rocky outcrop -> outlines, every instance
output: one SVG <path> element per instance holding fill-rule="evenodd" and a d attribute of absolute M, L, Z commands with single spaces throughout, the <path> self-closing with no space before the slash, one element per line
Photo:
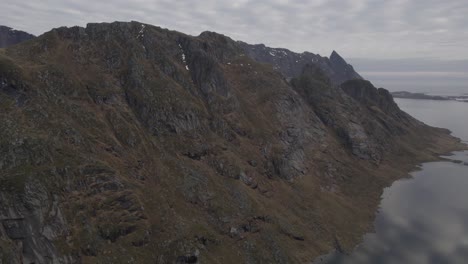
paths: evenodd
<path fill-rule="evenodd" d="M 246 55 L 245 45 L 220 34 L 205 32 L 196 37 L 137 22 L 115 22 L 52 30 L 37 38 L 0 51 L 0 259 L 5 262 L 66 263 L 304 263 L 334 246 L 337 236 L 344 251 L 353 247 L 370 225 L 382 188 L 394 178 L 405 175 L 401 163 L 411 167 L 418 157 L 425 158 L 444 149 L 435 140 L 457 143 L 446 131 L 428 127 L 400 111 L 386 91 L 377 89 L 364 80 L 350 80 L 338 86 L 339 80 L 329 77 L 333 67 L 347 67 L 335 55 L 316 64 L 304 58 L 300 72 L 279 70 Z M 294 60 L 298 54 L 288 54 L 281 61 Z M 386 175 L 390 167 L 392 177 Z"/>
<path fill-rule="evenodd" d="M 369 81 L 361 80 L 353 80 L 345 82 L 341 85 L 341 89 L 348 95 L 359 102 L 364 105 L 373 105 L 378 107 L 386 113 L 396 113 L 401 112 L 388 90 L 381 88 L 375 88 Z"/>
<path fill-rule="evenodd" d="M 351 80 L 362 80 L 362 77 L 354 70 L 353 66 L 349 64 L 334 50 L 331 54 L 329 58 L 330 63 L 332 70 L 333 68 L 333 73 L 330 77 L 331 80 L 336 83 L 341 84 L 346 81 Z"/>
<path fill-rule="evenodd" d="M 0 48 L 4 48 L 10 46 L 29 40 L 35 38 L 35 36 L 26 32 L 17 30 L 4 26 L 0 26 Z"/>
<path fill-rule="evenodd" d="M 353 80 L 345 82 L 339 87 L 334 87 L 328 78 L 319 67 L 312 65 L 306 65 L 301 76 L 291 81 L 293 87 L 313 108 L 318 116 L 324 124 L 333 129 L 336 134 L 354 155 L 362 159 L 370 160 L 379 163 L 383 157 L 385 150 L 388 149 L 392 134 L 397 133 L 405 133 L 402 131 L 411 129 L 412 120 L 408 120 L 406 124 L 394 119 L 390 114 L 390 111 L 398 114 L 405 115 L 399 109 L 387 92 L 383 89 L 378 90 L 367 81 L 359 80 Z M 398 126 L 398 128 L 392 126 Z"/>
<path fill-rule="evenodd" d="M 308 52 L 296 53 L 286 49 L 280 48 L 271 48 L 261 44 L 253 45 L 242 42 L 239 42 L 240 46 L 245 50 L 246 55 L 259 62 L 271 64 L 275 70 L 280 72 L 288 79 L 300 76 L 305 65 L 314 65 L 321 69 L 324 74 L 330 79 L 333 85 L 339 85 L 347 80 L 358 79 L 362 79 L 362 77 L 334 50 L 329 58 Z"/>
<path fill-rule="evenodd" d="M 53 243 L 57 238 L 65 239 L 69 231 L 68 226 L 61 209 L 59 206 L 59 200 L 57 196 L 52 194 L 39 182 L 33 179 L 25 180 L 24 193 L 11 193 L 5 190 L 0 190 L 0 223 L 0 234 L 3 244 L 0 248 L 0 258 L 6 263 L 75 263 L 72 258 L 58 251 Z"/>

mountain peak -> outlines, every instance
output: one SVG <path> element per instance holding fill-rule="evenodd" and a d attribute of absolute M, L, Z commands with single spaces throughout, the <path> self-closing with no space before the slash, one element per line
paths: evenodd
<path fill-rule="evenodd" d="M 334 50 L 333 50 L 329 58 L 331 66 L 337 74 L 338 72 L 339 74 L 338 78 L 340 82 L 341 83 L 342 83 L 348 80 L 358 79 L 362 79 L 362 77 L 354 70 L 353 66 L 347 63 L 345 59 Z"/>
<path fill-rule="evenodd" d="M 27 40 L 34 38 L 35 36 L 26 32 L 14 29 L 6 26 L 0 25 L 0 48 L 5 48 L 9 46 L 14 45 Z"/>
<path fill-rule="evenodd" d="M 334 50 L 333 50 L 330 56 L 330 60 L 335 62 L 337 62 L 341 64 L 347 64 L 345 65 L 349 64 L 340 56 L 342 55 L 340 55 Z"/>

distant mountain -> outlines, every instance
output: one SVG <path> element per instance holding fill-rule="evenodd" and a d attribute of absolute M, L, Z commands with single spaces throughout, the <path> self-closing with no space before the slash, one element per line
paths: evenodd
<path fill-rule="evenodd" d="M 296 53 L 284 48 L 272 48 L 268 47 L 263 44 L 258 44 L 254 45 L 238 41 L 239 45 L 244 49 L 247 55 L 256 61 L 273 65 L 273 68 L 279 71 L 288 79 L 298 77 L 302 72 L 305 65 L 310 64 L 318 66 L 334 85 L 339 85 L 345 81 L 363 78 L 334 50 L 329 58 L 308 52 Z"/>
<path fill-rule="evenodd" d="M 393 92 L 391 93 L 394 98 L 414 99 L 427 100 L 451 100 L 463 102 L 468 102 L 468 95 L 450 96 L 430 95 L 423 93 L 415 93 L 404 91 L 396 91 L 398 92 Z"/>
<path fill-rule="evenodd" d="M 13 29 L 9 27 L 0 25 L 0 48 L 4 48 L 9 46 L 14 45 L 19 43 L 30 39 L 35 38 L 35 36 L 26 32 Z"/>
<path fill-rule="evenodd" d="M 433 100 L 450 100 L 446 97 L 440 96 L 435 96 L 429 95 L 422 93 L 415 93 L 404 91 L 396 91 L 398 92 L 393 92 L 391 93 L 393 97 L 398 98 L 414 99 Z"/>

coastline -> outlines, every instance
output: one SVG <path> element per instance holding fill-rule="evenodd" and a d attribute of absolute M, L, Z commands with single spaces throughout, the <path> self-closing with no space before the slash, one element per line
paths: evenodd
<path fill-rule="evenodd" d="M 452 162 L 454 161 L 443 156 L 452 156 L 455 151 L 468 151 L 468 144 L 464 142 L 460 139 L 452 135 L 450 130 L 443 128 L 438 128 L 430 127 L 438 132 L 439 136 L 435 135 L 430 135 L 435 139 L 431 142 L 428 142 L 425 148 L 419 148 L 416 152 L 418 153 L 405 163 L 401 161 L 406 157 L 393 157 L 385 161 L 385 163 L 381 164 L 382 168 L 381 173 L 376 176 L 385 178 L 384 183 L 379 190 L 374 190 L 373 195 L 368 197 L 372 205 L 368 207 L 371 217 L 368 218 L 369 221 L 365 224 L 367 228 L 361 229 L 359 235 L 347 238 L 342 236 L 340 241 L 336 241 L 337 245 L 317 256 L 308 263 L 311 264 L 317 264 L 326 263 L 327 258 L 337 254 L 343 254 L 347 255 L 354 251 L 362 242 L 365 234 L 375 232 L 374 222 L 379 210 L 380 204 L 383 198 L 382 196 L 385 189 L 391 187 L 393 183 L 401 179 L 410 178 L 412 173 L 421 170 L 422 164 L 432 162 L 443 161 Z M 354 220 L 357 222 L 366 221 L 361 218 L 360 220 Z M 395 169 L 396 164 L 401 167 Z M 358 224 L 356 226 L 362 226 Z"/>

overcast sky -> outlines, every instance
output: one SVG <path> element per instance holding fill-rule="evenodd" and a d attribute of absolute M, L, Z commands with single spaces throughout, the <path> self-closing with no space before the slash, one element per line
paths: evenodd
<path fill-rule="evenodd" d="M 241 40 L 251 43 L 262 43 L 275 47 L 283 47 L 300 52 L 305 50 L 327 56 L 335 48 L 343 57 L 364 58 L 405 58 L 424 57 L 454 59 L 468 59 L 468 14 L 468 0 L 385 0 L 227 0 L 121 0 L 107 1 L 85 0 L 2 0 L 0 12 L 0 23 L 9 26 L 36 34 L 40 34 L 55 27 L 76 25 L 85 26 L 87 22 L 97 22 L 126 21 L 135 20 L 176 30 L 193 35 L 197 35 L 206 30 L 214 31 L 228 35 L 237 40 Z"/>
<path fill-rule="evenodd" d="M 206 30 L 213 31 L 253 44 L 262 43 L 272 47 L 283 47 L 297 52 L 308 51 L 328 57 L 332 50 L 336 50 L 355 67 L 360 74 L 378 86 L 393 90 L 411 90 L 422 92 L 443 93 L 447 91 L 468 93 L 468 0 L 272 0 L 118 0 L 108 1 L 86 0 L 1 0 L 0 25 L 5 25 L 38 35 L 55 27 L 80 25 L 84 26 L 89 22 L 138 21 L 179 31 L 192 35 L 197 35 Z"/>
<path fill-rule="evenodd" d="M 452 60 L 446 60 L 426 58 L 413 59 L 385 59 L 347 58 L 348 63 L 352 64 L 357 71 L 365 78 L 372 81 L 375 86 L 387 88 L 391 91 L 402 91 L 402 90 L 442 95 L 453 95 L 468 94 L 468 59 Z"/>

